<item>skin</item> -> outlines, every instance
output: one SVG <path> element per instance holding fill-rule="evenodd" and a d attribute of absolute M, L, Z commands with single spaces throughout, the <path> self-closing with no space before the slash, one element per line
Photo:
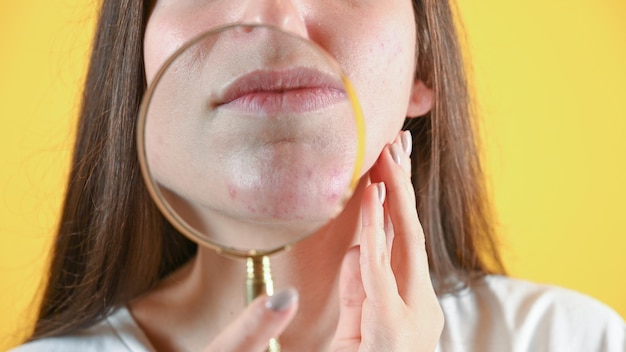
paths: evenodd
<path fill-rule="evenodd" d="M 422 229 L 417 216 L 410 174 L 410 136 L 398 133 L 405 116 L 421 116 L 432 107 L 432 92 L 419 81 L 414 81 L 415 57 L 415 25 L 411 2 L 407 0 L 369 1 L 262 0 L 238 1 L 158 0 L 150 18 L 146 32 L 144 50 L 147 76 L 150 81 L 162 62 L 184 42 L 201 32 L 219 25 L 235 22 L 255 22 L 274 25 L 318 43 L 339 61 L 356 88 L 363 108 L 367 134 L 367 143 L 363 176 L 354 194 L 340 215 L 326 226 L 298 244 L 291 250 L 271 257 L 276 288 L 294 287 L 299 294 L 278 311 L 266 308 L 267 297 L 260 297 L 242 311 L 244 266 L 241 261 L 222 257 L 202 247 L 194 259 L 165 280 L 156 288 L 130 304 L 131 312 L 156 349 L 162 351 L 263 351 L 270 337 L 279 336 L 283 350 L 314 351 L 433 351 L 443 328 L 443 316 L 430 280 Z"/>

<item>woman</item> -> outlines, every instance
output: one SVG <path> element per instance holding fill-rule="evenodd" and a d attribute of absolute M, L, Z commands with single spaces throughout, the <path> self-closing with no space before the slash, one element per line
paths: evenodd
<path fill-rule="evenodd" d="M 624 350 L 624 322 L 614 313 L 595 302 L 574 293 L 542 287 L 496 275 L 504 272 L 497 251 L 474 138 L 469 97 L 451 9 L 447 1 L 298 1 L 294 0 L 214 2 L 159 0 L 153 2 L 104 1 L 85 91 L 72 172 L 48 283 L 32 342 L 22 349 L 71 350 L 262 350 L 270 337 L 279 336 L 285 350 L 312 350 L 431 351 L 435 349 L 472 351 L 543 350 Z M 363 106 L 367 131 L 366 165 L 369 169 L 343 213 L 332 224 L 273 259 L 278 287 L 292 286 L 269 298 L 263 296 L 239 314 L 243 302 L 236 299 L 241 285 L 242 265 L 195 246 L 167 224 L 150 201 L 136 163 L 135 122 L 141 97 L 156 69 L 177 46 L 204 30 L 234 21 L 259 22 L 276 25 L 317 42 L 337 58 L 356 87 Z M 406 127 L 411 133 L 398 133 L 407 116 Z"/>

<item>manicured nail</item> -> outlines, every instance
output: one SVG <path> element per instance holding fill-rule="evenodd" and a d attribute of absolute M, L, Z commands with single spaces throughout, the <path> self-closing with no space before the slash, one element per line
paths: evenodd
<path fill-rule="evenodd" d="M 400 152 L 401 154 L 400 148 L 397 143 L 395 143 L 391 145 L 390 150 L 391 155 L 396 164 L 400 165 L 401 163 L 401 157 Z"/>
<path fill-rule="evenodd" d="M 412 150 L 412 136 L 410 131 L 406 130 L 402 132 L 401 139 L 402 147 L 404 152 L 408 155 L 410 155 Z"/>
<path fill-rule="evenodd" d="M 384 204 L 384 202 L 386 198 L 386 187 L 384 183 L 385 182 L 381 182 L 377 184 L 378 197 L 381 204 Z"/>
<path fill-rule="evenodd" d="M 287 309 L 291 306 L 298 301 L 299 296 L 297 290 L 293 288 L 288 288 L 280 290 L 273 295 L 268 298 L 265 305 L 268 310 L 279 312 Z"/>

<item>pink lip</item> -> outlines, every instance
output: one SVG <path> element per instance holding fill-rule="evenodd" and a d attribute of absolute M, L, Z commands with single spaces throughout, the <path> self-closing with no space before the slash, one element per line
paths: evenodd
<path fill-rule="evenodd" d="M 260 70 L 249 73 L 237 79 L 226 87 L 220 95 L 214 105 L 217 108 L 227 108 L 247 113 L 260 114 L 297 113 L 308 112 L 322 109 L 345 99 L 345 92 L 341 82 L 317 70 L 304 68 L 294 68 L 289 70 L 277 71 L 270 71 Z"/>

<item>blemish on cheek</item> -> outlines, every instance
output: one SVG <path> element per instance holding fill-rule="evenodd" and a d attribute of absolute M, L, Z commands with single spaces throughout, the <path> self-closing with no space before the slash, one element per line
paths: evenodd
<path fill-rule="evenodd" d="M 237 190 L 234 187 L 230 186 L 229 187 L 229 194 L 232 200 L 236 199 L 237 194 Z"/>
<path fill-rule="evenodd" d="M 331 205 L 335 205 L 339 200 L 341 196 L 342 195 L 336 192 L 332 192 L 326 196 L 326 199 L 327 203 Z"/>

